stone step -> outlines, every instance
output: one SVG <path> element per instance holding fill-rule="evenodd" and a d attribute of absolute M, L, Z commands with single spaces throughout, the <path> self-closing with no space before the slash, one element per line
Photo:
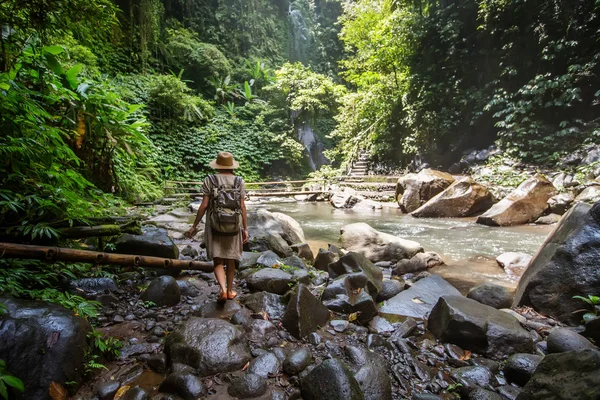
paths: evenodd
<path fill-rule="evenodd" d="M 369 163 L 366 161 L 358 161 L 354 163 L 354 167 L 367 167 Z"/>

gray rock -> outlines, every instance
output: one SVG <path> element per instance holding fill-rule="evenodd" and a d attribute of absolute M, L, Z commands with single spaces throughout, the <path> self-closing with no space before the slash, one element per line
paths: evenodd
<path fill-rule="evenodd" d="M 84 278 L 69 282 L 69 292 L 88 299 L 95 299 L 99 295 L 104 294 L 108 294 L 117 290 L 118 289 L 113 279 L 107 278 Z"/>
<path fill-rule="evenodd" d="M 176 372 L 171 374 L 163 381 L 159 387 L 159 392 L 164 392 L 176 394 L 184 400 L 195 400 L 204 394 L 205 389 L 200 379 L 194 375 L 189 373 L 178 373 Z"/>
<path fill-rule="evenodd" d="M 174 259 L 179 259 L 179 250 L 173 241 L 169 236 L 167 230 L 150 226 L 146 226 L 142 229 L 143 235 L 123 234 L 115 243 L 115 253 L 131 254 L 147 256 L 151 256 Z"/>
<path fill-rule="evenodd" d="M 269 268 L 273 267 L 275 265 L 282 264 L 281 257 L 280 257 L 272 251 L 270 251 L 270 250 L 259 254 L 261 255 L 256 259 L 256 264 L 262 265 Z"/>
<path fill-rule="evenodd" d="M 427 314 L 429 314 L 441 296 L 450 295 L 460 295 L 460 292 L 442 278 L 436 275 L 432 275 L 417 282 L 409 289 L 405 290 L 392 298 L 384 302 L 384 305 L 380 308 L 380 312 L 384 317 L 388 314 L 395 316 L 408 317 L 408 316 L 419 319 L 425 319 Z"/>
<path fill-rule="evenodd" d="M 521 389 L 511 385 L 505 385 L 497 388 L 498 393 L 506 399 L 511 400 L 516 400 L 521 392 Z"/>
<path fill-rule="evenodd" d="M 547 355 L 539 364 L 532 377 L 523 389 L 518 398 L 520 400 L 545 400 L 549 399 L 566 400 L 587 400 L 600 398 L 600 350 L 583 350 Z"/>
<path fill-rule="evenodd" d="M 328 265 L 328 270 L 330 278 L 336 278 L 340 276 L 348 274 L 361 273 L 365 276 L 367 280 L 366 287 L 369 293 L 375 296 L 381 290 L 383 278 L 383 272 L 365 257 L 359 253 L 349 252 L 337 261 Z M 353 282 L 349 282 L 352 287 L 361 287 L 360 283 L 354 284 Z"/>
<path fill-rule="evenodd" d="M 147 289 L 141 294 L 140 299 L 144 301 L 150 301 L 154 303 L 158 306 L 173 306 L 179 304 L 181 297 L 179 286 L 174 278 L 170 276 L 160 276 L 151 281 L 151 282 Z"/>
<path fill-rule="evenodd" d="M 268 352 L 259 356 L 251 361 L 249 366 L 247 372 L 261 376 L 265 378 L 272 376 L 277 375 L 281 369 L 282 364 L 278 357 L 274 353 Z"/>
<path fill-rule="evenodd" d="M 411 317 L 407 317 L 405 321 L 402 322 L 392 335 L 391 339 L 400 339 L 408 337 L 415 331 L 417 327 L 417 323 L 415 319 Z"/>
<path fill-rule="evenodd" d="M 508 314 L 477 302 L 460 296 L 445 296 L 440 299 L 431 312 L 428 321 L 428 329 L 439 339 L 444 342 L 449 342 L 472 351 L 485 354 L 491 357 L 502 358 L 517 352 L 528 353 L 533 352 L 533 341 L 528 331 L 521 327 L 517 319 Z"/>
<path fill-rule="evenodd" d="M 242 399 L 252 398 L 261 396 L 267 392 L 267 383 L 266 379 L 258 375 L 250 373 L 245 373 L 243 375 L 233 378 L 228 388 L 229 395 Z"/>
<path fill-rule="evenodd" d="M 444 265 L 444 262 L 438 254 L 433 252 L 428 252 L 424 253 L 419 253 L 411 258 L 398 261 L 393 268 L 392 274 L 400 276 L 409 273 L 417 273 L 438 266 Z"/>
<path fill-rule="evenodd" d="M 290 375 L 294 375 L 298 374 L 303 371 L 309 366 L 312 361 L 312 355 L 311 351 L 307 348 L 301 348 L 289 354 L 286 358 L 283 363 L 283 369 L 286 374 Z"/>
<path fill-rule="evenodd" d="M 302 379 L 301 384 L 301 391 L 303 400 L 321 400 L 325 399 L 332 400 L 363 400 L 364 396 L 359 384 L 352 374 L 340 359 L 328 359 L 315 368 Z"/>
<path fill-rule="evenodd" d="M 262 319 L 254 319 L 245 326 L 248 340 L 255 342 L 260 342 L 270 335 L 274 334 L 277 330 L 277 327 L 270 321 Z"/>
<path fill-rule="evenodd" d="M 104 382 L 99 384 L 94 387 L 94 393 L 99 400 L 113 400 L 114 397 L 121 385 L 119 381 L 110 381 Z"/>
<path fill-rule="evenodd" d="M 536 224 L 545 225 L 550 225 L 555 224 L 559 222 L 561 218 L 561 215 L 560 215 L 552 213 L 547 215 L 539 217 L 535 222 Z"/>
<path fill-rule="evenodd" d="M 258 263 L 258 259 L 265 253 L 255 252 L 251 252 L 243 251 L 242 253 L 242 257 L 239 264 L 238 269 L 242 270 L 256 266 Z"/>
<path fill-rule="evenodd" d="M 314 261 L 314 256 L 312 251 L 307 243 L 301 243 L 297 244 L 294 244 L 290 246 L 292 250 L 296 253 L 298 257 L 307 261 L 312 264 Z"/>
<path fill-rule="evenodd" d="M 500 395 L 490 390 L 488 390 L 481 388 L 474 388 L 469 394 L 468 399 L 471 400 L 504 400 L 504 398 Z"/>
<path fill-rule="evenodd" d="M 547 348 L 549 353 L 558 353 L 583 350 L 588 349 L 596 349 L 596 347 L 587 339 L 581 335 L 569 329 L 563 328 L 554 328 L 547 337 Z"/>
<path fill-rule="evenodd" d="M 231 372 L 242 368 L 251 358 L 249 349 L 243 333 L 235 326 L 223 320 L 192 317 L 181 325 L 173 332 L 167 336 L 165 344 L 165 352 L 171 363 L 179 363 L 187 365 L 197 370 L 200 376 L 207 376 L 222 372 Z"/>
<path fill-rule="evenodd" d="M 325 326 L 329 318 L 329 310 L 316 298 L 312 294 L 304 284 L 299 284 L 290 299 L 284 315 L 281 320 L 282 324 L 291 334 L 297 338 L 301 338 L 315 331 L 320 327 Z"/>
<path fill-rule="evenodd" d="M 249 232 L 249 241 L 244 244 L 243 250 L 253 252 L 263 252 L 272 251 L 280 257 L 286 257 L 291 256 L 293 252 L 288 243 L 278 234 L 265 231 L 250 229 Z"/>
<path fill-rule="evenodd" d="M 6 362 L 9 371 L 23 381 L 25 388 L 25 393 L 10 392 L 10 399 L 48 399 L 48 388 L 51 382 L 64 383 L 73 381 L 80 383 L 83 379 L 84 364 L 87 345 L 87 336 L 92 328 L 85 319 L 75 316 L 72 311 L 61 306 L 40 301 L 30 301 L 7 298 L 0 298 L 0 301 L 7 309 L 0 319 L 0 358 Z"/>
<path fill-rule="evenodd" d="M 323 305 L 329 309 L 336 312 L 346 314 L 358 313 L 357 321 L 361 323 L 366 323 L 378 314 L 377 306 L 371 296 L 364 291 L 360 291 L 358 294 L 352 297 L 344 295 L 337 295 L 336 298 L 324 301 Z"/>
<path fill-rule="evenodd" d="M 372 262 L 387 261 L 391 261 L 396 262 L 400 260 L 410 258 L 419 252 L 423 252 L 423 248 L 419 243 L 382 232 L 376 230 L 365 223 L 353 223 L 342 227 L 340 240 L 342 247 L 351 252 L 359 253 L 364 256 Z"/>
<path fill-rule="evenodd" d="M 600 343 L 600 316 L 587 321 L 586 321 L 585 325 L 585 329 L 583 333 L 582 333 L 584 336 L 594 340 L 595 343 Z"/>
<path fill-rule="evenodd" d="M 534 221 L 542 215 L 548 207 L 547 203 L 550 198 L 558 193 L 553 184 L 540 174 L 536 174 L 535 176 L 525 181 L 521 185 L 506 197 L 483 214 L 477 218 L 477 223 L 486 225 L 497 226 L 506 226 L 523 224 Z"/>
<path fill-rule="evenodd" d="M 257 292 L 260 291 L 264 291 L 277 294 L 284 294 L 294 285 L 295 281 L 294 276 L 279 269 L 271 268 L 265 268 L 252 273 L 247 279 L 247 284 L 250 290 Z"/>
<path fill-rule="evenodd" d="M 556 195 L 552 197 L 548 200 L 548 205 L 551 213 L 562 215 L 566 213 L 571 206 L 575 199 L 572 193 L 568 192 L 564 192 Z"/>
<path fill-rule="evenodd" d="M 381 334 L 393 332 L 395 329 L 387 320 L 379 316 L 375 316 L 369 323 L 369 331 L 372 333 Z"/>
<path fill-rule="evenodd" d="M 396 279 L 389 279 L 383 281 L 381 290 L 377 294 L 376 300 L 378 303 L 389 299 L 397 295 L 403 290 L 404 286 L 404 282 Z"/>
<path fill-rule="evenodd" d="M 286 258 L 282 260 L 282 263 L 287 266 L 300 269 L 306 269 L 306 265 L 304 263 L 301 258 L 296 255 L 292 255 L 292 256 Z"/>
<path fill-rule="evenodd" d="M 575 199 L 576 202 L 595 203 L 600 202 L 600 185 L 593 185 L 584 189 Z"/>
<path fill-rule="evenodd" d="M 350 360 L 354 375 L 364 395 L 365 400 L 392 400 L 392 386 L 390 377 L 387 371 L 388 364 L 385 358 L 378 354 L 361 347 L 353 346 L 346 346 L 346 352 Z"/>
<path fill-rule="evenodd" d="M 567 213 L 546 240 L 519 281 L 513 306 L 526 305 L 543 314 L 551 315 L 562 322 L 575 325 L 580 323 L 582 314 L 573 312 L 582 309 L 582 301 L 573 298 L 573 296 L 591 293 L 600 293 L 600 274 L 598 274 L 598 260 L 600 256 L 600 203 L 591 207 L 583 203 L 578 203 Z"/>
<path fill-rule="evenodd" d="M 377 287 L 372 284 L 366 285 L 370 282 L 368 276 L 362 272 L 355 272 L 357 273 L 346 274 L 338 277 L 329 283 L 323 292 L 321 298 L 323 300 L 328 300 L 336 298 L 336 296 L 341 294 L 349 296 L 355 295 L 366 287 L 367 292 L 377 293 Z"/>
<path fill-rule="evenodd" d="M 316 256 L 313 265 L 314 268 L 324 271 L 328 271 L 328 266 L 329 264 L 338 260 L 340 256 L 336 253 L 329 250 L 320 249 Z"/>
<path fill-rule="evenodd" d="M 524 386 L 529 380 L 543 357 L 538 355 L 521 353 L 517 353 L 510 356 L 507 360 L 503 370 L 505 378 L 510 382 L 513 382 L 520 386 Z"/>
<path fill-rule="evenodd" d="M 451 374 L 452 378 L 457 382 L 462 384 L 467 387 L 472 387 L 477 386 L 486 388 L 491 386 L 493 375 L 491 371 L 487 368 L 483 366 L 468 366 L 455 369 Z"/>
<path fill-rule="evenodd" d="M 496 258 L 497 263 L 503 268 L 508 275 L 515 278 L 519 278 L 523 273 L 531 261 L 533 257 L 530 255 L 525 253 L 510 252 L 502 254 Z"/>
<path fill-rule="evenodd" d="M 159 373 L 163 373 L 166 371 L 167 367 L 167 359 L 165 354 L 163 353 L 156 353 L 151 355 L 147 361 L 147 365 L 153 370 Z"/>
<path fill-rule="evenodd" d="M 349 326 L 349 322 L 345 320 L 333 320 L 329 323 L 335 332 L 342 333 L 347 330 Z"/>
<path fill-rule="evenodd" d="M 258 292 L 242 297 L 241 302 L 243 305 L 256 313 L 265 313 L 271 319 L 281 319 L 285 312 L 286 306 L 283 301 L 281 296 L 273 293 L 263 292 Z"/>
<path fill-rule="evenodd" d="M 127 391 L 121 398 L 123 400 L 150 400 L 150 394 L 144 389 L 138 386 L 135 386 Z"/>
<path fill-rule="evenodd" d="M 417 174 L 411 173 L 399 178 L 396 187 L 396 198 L 400 207 L 404 213 L 409 213 L 416 210 L 436 195 L 440 193 L 454 182 L 454 178 L 450 174 L 430 169 L 423 169 Z"/>
<path fill-rule="evenodd" d="M 228 300 L 224 303 L 216 302 L 211 302 L 203 304 L 198 310 L 192 313 L 195 316 L 206 318 L 226 318 L 232 316 L 241 310 L 241 306 L 237 301 L 233 300 Z"/>
<path fill-rule="evenodd" d="M 483 283 L 472 288 L 468 293 L 466 297 L 472 299 L 481 303 L 497 309 L 510 308 L 513 301 L 513 296 L 506 287 L 490 283 Z"/>

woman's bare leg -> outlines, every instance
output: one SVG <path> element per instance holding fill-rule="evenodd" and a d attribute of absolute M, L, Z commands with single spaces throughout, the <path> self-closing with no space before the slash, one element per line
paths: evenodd
<path fill-rule="evenodd" d="M 235 260 L 231 259 L 228 259 L 227 261 L 226 259 L 227 267 L 226 275 L 227 279 L 227 296 L 229 300 L 233 299 L 237 296 L 237 292 L 233 291 L 233 282 L 235 274 Z"/>
<path fill-rule="evenodd" d="M 219 300 L 227 300 L 227 293 L 226 280 L 224 266 L 224 260 L 220 258 L 214 258 L 213 261 L 215 266 L 214 271 L 215 276 L 220 287 L 221 292 Z"/>

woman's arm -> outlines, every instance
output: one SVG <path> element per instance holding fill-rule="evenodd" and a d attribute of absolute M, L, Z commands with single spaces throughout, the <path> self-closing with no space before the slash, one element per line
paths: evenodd
<path fill-rule="evenodd" d="M 242 196 L 241 202 L 242 220 L 243 228 L 242 235 L 243 243 L 244 243 L 248 242 L 249 238 L 249 236 L 247 224 L 247 214 L 246 210 L 245 201 L 243 197 Z"/>
<path fill-rule="evenodd" d="M 205 195 L 204 194 L 202 202 L 199 208 L 194 222 L 191 228 L 185 234 L 185 236 L 190 238 L 194 236 L 195 235 L 197 231 L 197 227 L 205 213 L 208 207 L 209 203 L 209 196 Z"/>

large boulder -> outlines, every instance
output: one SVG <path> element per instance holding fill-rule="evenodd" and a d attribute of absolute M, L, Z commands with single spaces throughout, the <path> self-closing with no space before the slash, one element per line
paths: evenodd
<path fill-rule="evenodd" d="M 295 279 L 293 275 L 280 269 L 272 268 L 264 268 L 252 273 L 247 279 L 247 284 L 250 290 L 256 292 L 260 292 L 264 291 L 281 295 L 288 291 L 295 283 Z"/>
<path fill-rule="evenodd" d="M 444 279 L 437 275 L 432 275 L 418 281 L 410 288 L 401 292 L 390 299 L 384 302 L 380 309 L 381 314 L 385 316 L 387 315 L 403 317 L 409 317 L 425 319 L 441 297 L 448 295 L 456 295 L 460 296 L 460 292 Z"/>
<path fill-rule="evenodd" d="M 305 241 L 304 233 L 299 223 L 289 216 L 278 212 L 270 212 L 264 209 L 260 209 L 248 213 L 248 224 L 250 240 L 244 245 L 244 249 L 248 251 L 262 251 L 271 250 L 281 257 L 289 257 L 295 253 L 290 246 L 295 244 L 304 243 Z"/>
<path fill-rule="evenodd" d="M 513 382 L 523 387 L 529 380 L 537 367 L 543 358 L 543 356 L 533 354 L 517 353 L 510 356 L 507 360 L 504 366 L 503 371 L 505 377 L 509 382 Z"/>
<path fill-rule="evenodd" d="M 158 306 L 173 306 L 179 303 L 181 296 L 180 288 L 175 278 L 168 276 L 160 276 L 151 281 L 151 282 L 147 289 L 141 294 L 140 299 L 144 301 L 149 301 L 154 303 Z"/>
<path fill-rule="evenodd" d="M 354 372 L 354 376 L 363 392 L 365 400 L 392 400 L 392 386 L 390 377 L 387 371 L 388 362 L 384 357 L 374 352 L 372 352 L 362 347 L 352 346 L 346 346 L 346 352 L 350 361 L 350 369 Z"/>
<path fill-rule="evenodd" d="M 575 199 L 576 202 L 580 202 L 593 203 L 600 201 L 600 185 L 593 185 L 584 189 Z"/>
<path fill-rule="evenodd" d="M 536 175 L 522 183 L 510 194 L 483 214 L 477 218 L 477 223 L 485 225 L 496 226 L 506 226 L 523 224 L 533 222 L 541 216 L 548 209 L 548 200 L 558 193 L 553 184 L 540 174 Z"/>
<path fill-rule="evenodd" d="M 383 272 L 364 256 L 358 253 L 349 252 L 337 261 L 328 265 L 329 278 L 335 278 L 348 274 L 352 276 L 343 283 L 350 285 L 346 288 L 356 289 L 364 286 L 372 296 L 376 296 L 381 289 L 383 278 Z"/>
<path fill-rule="evenodd" d="M 344 191 L 338 191 L 334 192 L 330 198 L 331 205 L 335 208 L 352 208 L 357 203 L 361 201 L 361 199 L 357 194 L 355 190 L 350 188 L 344 188 Z"/>
<path fill-rule="evenodd" d="M 600 293 L 600 267 L 598 263 L 600 256 L 600 202 L 592 206 L 582 203 L 578 203 L 567 213 L 546 240 L 519 281 L 513 305 L 523 305 L 530 306 L 540 313 L 550 315 L 565 323 L 576 324 L 581 323 L 581 313 L 575 312 L 582 309 L 584 305 L 581 301 L 573 298 L 574 296 Z"/>
<path fill-rule="evenodd" d="M 417 174 L 411 173 L 399 178 L 396 188 L 396 198 L 400 207 L 404 213 L 409 213 L 416 210 L 436 195 L 440 193 L 454 182 L 454 178 L 450 174 L 430 169 L 423 169 Z"/>
<path fill-rule="evenodd" d="M 284 314 L 286 307 L 281 296 L 273 293 L 263 292 L 256 293 L 245 296 L 241 299 L 241 302 L 244 306 L 257 313 L 264 313 L 270 319 L 280 319 Z"/>
<path fill-rule="evenodd" d="M 587 339 L 578 333 L 566 328 L 554 328 L 547 337 L 547 349 L 549 353 L 558 353 L 590 349 L 596 349 L 596 347 Z"/>
<path fill-rule="evenodd" d="M 455 344 L 463 348 L 495 358 L 503 358 L 515 353 L 529 353 L 533 351 L 533 340 L 528 331 L 523 328 L 515 317 L 506 313 L 461 296 L 443 296 L 438 302 L 433 309 L 428 319 L 428 329 L 441 341 Z"/>
<path fill-rule="evenodd" d="M 522 400 L 545 400 L 549 399 L 564 400 L 588 400 L 600 398 L 600 350 L 581 350 L 547 355 L 536 368 L 532 377 L 525 386 L 517 399 Z"/>
<path fill-rule="evenodd" d="M 169 235 L 166 229 L 149 226 L 144 226 L 142 235 L 124 234 L 115 242 L 115 252 L 118 253 L 139 255 L 160 257 L 174 259 L 178 259 L 179 255 L 179 250 Z"/>
<path fill-rule="evenodd" d="M 366 291 L 361 291 L 356 294 L 348 296 L 349 295 L 339 294 L 334 298 L 324 301 L 323 304 L 329 309 L 336 312 L 349 315 L 350 314 L 357 313 L 357 321 L 363 324 L 365 324 L 378 314 L 377 307 L 372 297 Z"/>
<path fill-rule="evenodd" d="M 506 287 L 487 282 L 476 286 L 470 289 L 466 297 L 481 303 L 497 309 L 510 308 L 513 301 L 513 295 Z"/>
<path fill-rule="evenodd" d="M 410 259 L 406 259 L 398 261 L 392 270 L 392 275 L 403 275 L 409 273 L 415 273 L 427 270 L 434 267 L 444 265 L 444 262 L 439 254 L 432 252 L 426 252 L 424 253 L 419 253 L 415 255 Z"/>
<path fill-rule="evenodd" d="M 475 182 L 471 177 L 466 177 L 456 181 L 443 191 L 434 197 L 422 206 L 410 214 L 415 217 L 448 218 L 470 216 L 486 210 L 493 205 L 493 196 L 486 188 Z"/>
<path fill-rule="evenodd" d="M 396 262 L 400 260 L 410 258 L 419 252 L 423 252 L 423 248 L 419 243 L 382 232 L 376 230 L 366 223 L 353 223 L 342 227 L 340 240 L 342 247 L 349 251 L 357 252 L 363 255 L 373 262 L 388 261 Z"/>
<path fill-rule="evenodd" d="M 25 391 L 21 394 L 11 393 L 10 399 L 50 399 L 48 389 L 52 381 L 65 385 L 69 382 L 79 383 L 83 380 L 85 357 L 87 346 L 87 335 L 92 329 L 87 321 L 74 315 L 73 312 L 58 305 L 42 302 L 1 298 L 0 302 L 6 306 L 7 310 L 0 319 L 0 358 L 6 362 L 7 369 L 24 383 Z"/>
<path fill-rule="evenodd" d="M 303 400 L 321 400 L 325 399 L 332 400 L 364 400 L 364 396 L 362 392 L 359 384 L 351 372 L 341 360 L 333 358 L 325 361 L 315 368 L 302 379 L 301 384 L 301 392 Z"/>
<path fill-rule="evenodd" d="M 241 369 L 251 358 L 250 351 L 243 332 L 237 327 L 226 321 L 218 319 L 191 317 L 166 337 L 165 352 L 171 364 L 182 364 L 191 367 L 201 376 L 208 376 L 223 372 L 231 372 Z"/>
<path fill-rule="evenodd" d="M 329 311 L 309 290 L 304 284 L 299 284 L 290 299 L 284 315 L 281 320 L 282 324 L 291 334 L 297 338 L 302 338 L 318 329 L 326 324 L 329 318 Z"/>

